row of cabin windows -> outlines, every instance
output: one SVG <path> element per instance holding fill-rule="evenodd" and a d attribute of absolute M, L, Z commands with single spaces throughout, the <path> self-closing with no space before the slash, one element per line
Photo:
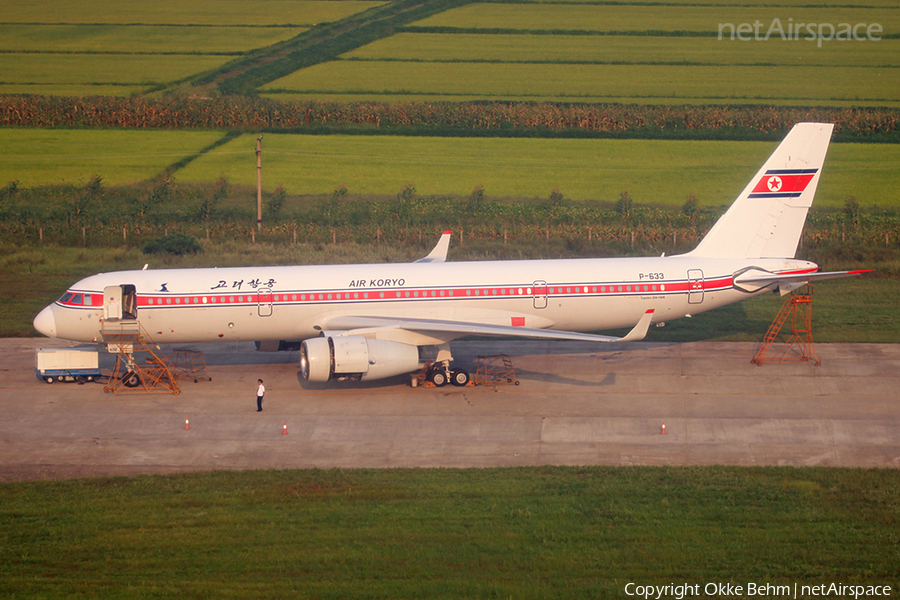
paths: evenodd
<path fill-rule="evenodd" d="M 148 298 L 148 305 L 195 304 L 218 303 L 251 302 L 254 296 L 232 296 L 226 297 L 210 296 L 183 298 L 179 297 L 160 299 Z M 60 303 L 89 306 L 93 305 L 93 299 L 91 294 L 86 294 L 67 292 L 60 299 Z M 466 290 L 467 295 L 523 295 L 523 288 L 513 289 L 500 288 L 483 290 Z M 397 292 L 397 297 L 430 297 L 452 295 L 452 291 L 438 290 L 412 291 Z M 660 285 L 608 286 L 610 292 L 623 292 L 640 291 L 660 291 Z M 351 293 L 321 294 L 309 294 L 310 300 L 315 300 L 317 295 L 319 300 L 346 299 L 351 299 Z M 273 301 L 298 301 L 298 294 L 272 295 Z M 548 287 L 546 292 L 550 294 L 562 293 L 573 294 L 573 288 L 569 287 L 564 288 Z M 588 287 L 574 287 L 574 293 L 588 293 Z M 607 286 L 599 286 L 599 293 L 607 293 Z M 353 292 L 352 299 L 360 299 L 360 292 Z M 598 293 L 598 286 L 594 286 L 589 289 L 593 293 Z M 305 302 L 307 294 L 299 294 L 299 299 Z M 363 299 L 369 299 L 369 294 L 365 291 L 362 295 Z M 524 293 L 531 295 L 533 289 L 527 288 Z M 386 293 L 380 292 L 379 297 L 384 298 Z"/>

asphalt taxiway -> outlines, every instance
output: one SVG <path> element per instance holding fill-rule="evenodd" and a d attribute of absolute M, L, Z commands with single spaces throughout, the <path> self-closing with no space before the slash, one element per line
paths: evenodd
<path fill-rule="evenodd" d="M 510 354 L 520 385 L 412 388 L 407 377 L 367 383 L 311 384 L 300 379 L 296 353 L 256 353 L 249 343 L 192 346 L 204 352 L 212 382 L 182 381 L 180 394 L 105 394 L 103 384 L 45 383 L 34 377 L 34 348 L 68 345 L 48 339 L 0 339 L 0 409 L 0 480 L 84 477 L 224 469 L 262 469 L 356 467 L 472 467 L 546 465 L 812 465 L 866 467 L 900 467 L 900 345 L 818 344 L 821 367 L 810 363 L 751 365 L 755 343 L 638 343 L 614 345 L 537 341 L 462 341 L 453 345 L 457 364 L 474 372 L 478 355 Z M 268 390 L 263 413 L 256 413 L 256 378 L 264 379 Z M 101 368 L 109 374 L 113 358 L 101 351 Z"/>

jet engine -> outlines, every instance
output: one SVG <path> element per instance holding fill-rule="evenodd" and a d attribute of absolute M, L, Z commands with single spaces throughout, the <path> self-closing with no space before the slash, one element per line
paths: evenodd
<path fill-rule="evenodd" d="M 300 352 L 301 375 L 308 381 L 321 382 L 337 379 L 372 380 L 390 377 L 414 371 L 419 367 L 419 358 L 417 346 L 397 342 L 365 338 L 361 336 L 335 336 L 308 339 L 302 342 Z"/>

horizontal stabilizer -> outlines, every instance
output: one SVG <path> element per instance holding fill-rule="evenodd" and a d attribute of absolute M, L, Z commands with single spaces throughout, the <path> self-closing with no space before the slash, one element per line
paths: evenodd
<path fill-rule="evenodd" d="M 822 280 L 859 276 L 873 271 L 869 270 L 859 270 L 828 272 L 817 272 L 778 274 L 759 269 L 751 269 L 734 277 L 733 282 L 735 289 L 749 293 L 753 293 L 763 288 L 776 284 L 783 287 L 796 284 L 797 286 Z"/>

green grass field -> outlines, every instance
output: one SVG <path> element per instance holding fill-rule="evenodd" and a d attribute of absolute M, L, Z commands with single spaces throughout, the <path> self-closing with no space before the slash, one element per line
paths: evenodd
<path fill-rule="evenodd" d="M 572 200 L 617 200 L 621 191 L 628 191 L 636 203 L 681 206 L 688 194 L 694 194 L 703 206 L 728 206 L 778 143 L 754 142 L 465 138 L 432 138 L 428 137 L 266 134 L 263 141 L 263 183 L 267 192 L 282 184 L 290 194 L 328 194 L 343 184 L 353 194 L 394 195 L 408 183 L 414 183 L 420 195 L 466 196 L 479 184 L 490 197 L 546 198 L 555 187 Z M 179 182 L 211 182 L 224 174 L 234 184 L 256 186 L 255 135 L 244 135 L 201 155 L 202 149 L 223 138 L 218 132 L 100 131 L 28 129 L 0 129 L 0 185 L 17 179 L 21 186 L 87 182 L 94 173 L 103 176 L 106 186 L 150 179 L 174 163 L 192 155 L 200 156 L 174 175 Z M 900 148 L 891 144 L 832 144 L 816 200 L 816 206 L 841 208 L 847 196 L 854 195 L 863 207 L 897 207 L 900 202 L 893 190 L 900 189 Z"/>
<path fill-rule="evenodd" d="M 897 471 L 795 468 L 541 468 L 522 469 L 270 471 L 2 484 L 0 490 L 0 594 L 5 597 L 252 598 L 627 598 L 625 584 L 656 585 L 709 583 L 801 585 L 828 584 L 898 586 L 897 559 L 900 477 Z"/>

